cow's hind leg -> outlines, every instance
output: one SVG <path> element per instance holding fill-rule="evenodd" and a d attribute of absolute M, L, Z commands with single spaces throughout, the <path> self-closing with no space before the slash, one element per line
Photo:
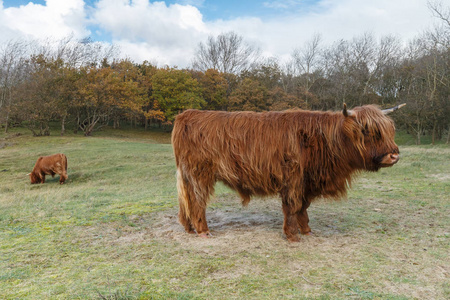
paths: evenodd
<path fill-rule="evenodd" d="M 203 237 L 207 237 L 211 236 L 211 235 L 208 228 L 206 218 L 206 207 L 199 207 L 194 211 L 192 223 L 195 228 L 199 236 Z"/>
<path fill-rule="evenodd" d="M 192 224 L 190 217 L 190 204 L 189 207 L 180 200 L 180 207 L 178 217 L 180 224 L 184 227 L 186 232 L 192 234 L 196 233 L 195 232 L 195 230 Z M 190 200 L 189 198 L 188 202 Z"/>
<path fill-rule="evenodd" d="M 178 186 L 180 207 L 179 218 L 180 222 L 188 233 L 193 233 L 194 229 L 201 237 L 207 237 L 210 235 L 206 219 L 206 208 L 209 198 L 209 196 L 212 190 L 213 182 L 208 182 L 208 185 L 204 180 L 202 185 L 199 184 L 200 180 L 191 176 L 189 179 L 183 178 L 179 171 L 178 180 Z"/>
<path fill-rule="evenodd" d="M 211 236 L 210 235 L 206 219 L 206 208 L 209 201 L 209 196 L 213 193 L 213 189 L 214 181 L 207 178 L 192 178 L 192 184 L 191 197 L 189 197 L 193 200 L 191 203 L 191 221 L 195 229 L 200 236 L 205 237 Z"/>
<path fill-rule="evenodd" d="M 206 208 L 207 202 L 202 202 L 199 198 L 195 193 L 192 187 L 191 187 L 187 189 L 188 191 L 188 197 L 190 202 L 189 205 L 189 216 L 188 214 L 189 225 L 185 222 L 184 226 L 187 232 L 191 232 L 194 228 L 199 236 L 206 237 L 210 235 L 206 219 Z"/>
<path fill-rule="evenodd" d="M 196 233 L 195 232 L 194 228 L 185 211 L 180 207 L 180 211 L 179 212 L 178 217 L 180 224 L 184 227 L 186 232 L 192 234 Z"/>
<path fill-rule="evenodd" d="M 192 192 L 190 191 L 192 188 L 187 181 L 186 182 L 179 170 L 177 173 L 177 185 L 179 205 L 179 212 L 178 217 L 180 224 L 184 226 L 186 232 L 191 233 L 196 233 L 192 225 L 190 218 L 190 196 Z"/>

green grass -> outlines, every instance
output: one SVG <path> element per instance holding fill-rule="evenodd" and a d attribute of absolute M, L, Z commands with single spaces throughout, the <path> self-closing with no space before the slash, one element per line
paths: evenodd
<path fill-rule="evenodd" d="M 409 133 L 403 130 L 398 130 L 400 131 L 397 131 L 395 139 L 397 144 L 406 146 L 411 145 L 416 145 L 416 136 Z M 422 135 L 420 141 L 421 145 L 428 145 L 432 144 L 432 136 L 430 135 Z M 434 142 L 438 145 L 445 144 L 446 139 L 447 137 L 447 133 L 443 135 L 441 140 L 437 140 Z"/>
<path fill-rule="evenodd" d="M 207 216 L 214 238 L 204 239 L 185 234 L 176 219 L 177 209 L 174 160 L 169 135 L 163 131 L 123 130 L 106 129 L 89 138 L 74 134 L 36 138 L 19 128 L 0 138 L 0 198 L 0 299 L 415 299 L 446 299 L 450 297 L 449 277 L 450 207 L 450 148 L 446 146 L 401 146 L 401 160 L 396 166 L 373 173 L 361 174 L 344 201 L 318 201 L 312 204 L 309 212 L 314 236 L 304 237 L 299 244 L 290 244 L 283 238 L 281 205 L 278 199 L 254 199 L 247 208 L 241 208 L 236 195 L 222 185 L 216 186 L 216 197 L 208 208 Z M 27 173 L 31 171 L 38 156 L 64 152 L 69 160 L 69 180 L 61 187 L 58 176 L 41 185 L 30 185 Z"/>

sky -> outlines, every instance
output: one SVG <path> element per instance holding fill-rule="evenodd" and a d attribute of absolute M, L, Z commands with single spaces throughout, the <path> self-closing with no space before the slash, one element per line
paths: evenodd
<path fill-rule="evenodd" d="M 377 39 L 390 34 L 397 37 L 405 43 L 431 27 L 437 21 L 427 8 L 427 0 L 239 0 L 179 0 L 161 1 L 139 0 L 0 0 L 0 46 L 7 41 L 18 38 L 30 38 L 37 39 L 54 38 L 58 39 L 73 35 L 77 40 L 89 37 L 94 41 L 113 43 L 119 47 L 123 57 L 127 57 L 138 63 L 147 60 L 160 66 L 167 65 L 180 68 L 189 67 L 199 44 L 206 41 L 208 37 L 231 31 L 243 37 L 245 42 L 261 50 L 262 54 L 267 57 L 275 57 L 281 60 L 289 59 L 294 49 L 300 48 L 316 34 L 320 34 L 325 45 L 344 39 L 348 40 L 366 33 L 372 33 Z"/>

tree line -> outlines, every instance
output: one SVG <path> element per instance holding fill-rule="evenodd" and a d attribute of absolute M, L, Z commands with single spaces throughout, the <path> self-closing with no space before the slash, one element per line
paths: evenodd
<path fill-rule="evenodd" d="M 258 49 L 248 44 L 235 32 L 224 33 L 200 43 L 190 68 L 182 69 L 167 66 L 161 67 L 147 61 L 138 63 L 120 57 L 116 46 L 94 42 L 88 39 L 78 41 L 70 37 L 61 40 L 35 41 L 12 40 L 0 47 L 0 122 L 6 133 L 12 125 L 27 126 L 35 136 L 50 135 L 50 122 L 59 121 L 61 136 L 69 127 L 88 136 L 106 124 L 118 129 L 125 121 L 135 126 L 171 125 L 177 113 L 189 108 L 235 111 L 240 110 L 262 111 L 291 109 L 340 110 L 344 102 L 350 107 L 367 104 L 376 104 L 384 108 L 401 103 L 407 103 L 406 107 L 394 115 L 397 125 L 414 135 L 419 145 L 424 134 L 431 134 L 433 143 L 444 138 L 448 143 L 450 135 L 450 13 L 448 8 L 429 5 L 440 24 L 405 44 L 391 35 L 376 39 L 373 34 L 366 33 L 349 40 L 341 40 L 329 45 L 323 45 L 320 35 L 316 34 L 306 43 L 293 51 L 290 60 L 282 62 L 275 58 L 262 57 Z"/>

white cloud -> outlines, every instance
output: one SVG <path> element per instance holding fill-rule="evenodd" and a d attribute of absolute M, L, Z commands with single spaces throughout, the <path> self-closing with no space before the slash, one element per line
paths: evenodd
<path fill-rule="evenodd" d="M 353 0 L 337 1 L 326 0 L 321 2 L 321 10 L 325 11 L 319 15 L 309 15 L 307 21 L 312 23 L 330 39 L 335 36 L 334 41 L 343 38 L 347 39 L 367 31 L 371 31 L 378 35 L 384 35 L 391 34 L 398 35 L 402 38 L 409 39 L 418 34 L 430 24 L 430 14 L 427 8 L 427 0 L 398 0 L 394 1 L 388 0 L 366 1 Z"/>
<path fill-rule="evenodd" d="M 47 0 L 45 5 L 29 3 L 25 6 L 4 8 L 1 4 L 0 19 L 0 40 L 3 41 L 19 37 L 44 38 L 50 37 L 59 38 L 65 37 L 72 34 L 77 37 L 83 37 L 89 35 L 89 31 L 85 28 L 85 17 L 84 4 L 83 0 Z"/>
<path fill-rule="evenodd" d="M 189 5 L 183 5 L 175 4 L 167 6 L 164 2 L 156 2 L 150 3 L 146 0 L 134 0 L 130 2 L 125 0 L 100 0 L 96 6 L 96 10 L 93 16 L 93 21 L 101 28 L 109 32 L 112 36 L 114 43 L 118 43 L 123 51 L 127 51 L 129 56 L 136 55 L 141 58 L 143 57 L 148 60 L 152 60 L 156 58 L 147 56 L 157 56 L 157 60 L 163 64 L 188 66 L 198 42 L 207 36 L 208 31 L 202 19 L 202 15 L 196 7 Z"/>
<path fill-rule="evenodd" d="M 146 42 L 130 42 L 126 40 L 118 40 L 113 43 L 119 46 L 123 56 L 130 58 L 137 62 L 142 62 L 146 60 L 161 67 L 167 65 L 171 67 L 179 67 L 181 68 L 189 66 L 194 53 L 194 47 L 187 49 L 183 47 L 162 47 Z"/>

